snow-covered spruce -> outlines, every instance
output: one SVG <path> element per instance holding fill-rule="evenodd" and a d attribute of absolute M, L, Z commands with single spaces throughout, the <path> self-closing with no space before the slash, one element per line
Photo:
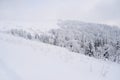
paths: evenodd
<path fill-rule="evenodd" d="M 73 52 L 80 53 L 82 53 L 86 55 L 100 59 L 109 60 L 115 62 L 120 63 L 120 30 L 119 28 L 114 26 L 110 26 L 103 24 L 85 23 L 77 21 L 72 21 L 68 20 L 66 21 L 62 21 L 58 23 L 58 27 L 59 25 L 60 27 L 59 29 L 55 29 L 51 30 L 47 33 L 33 33 L 27 32 L 23 30 L 13 29 L 9 32 L 11 32 L 11 34 L 26 38 L 26 39 L 42 41 L 42 42 L 52 44 L 58 46 L 64 47 L 68 49 Z"/>

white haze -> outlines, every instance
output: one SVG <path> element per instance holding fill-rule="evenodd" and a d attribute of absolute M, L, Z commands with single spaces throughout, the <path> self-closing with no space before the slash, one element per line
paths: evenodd
<path fill-rule="evenodd" d="M 49 25 L 50 24 L 51 24 L 50 27 L 53 26 L 54 21 L 58 20 L 59 19 L 78 20 L 88 22 L 102 23 L 114 25 L 120 25 L 120 4 L 119 6 L 120 2 L 119 0 L 0 0 L 0 23 L 14 23 L 23 25 L 28 24 L 32 26 L 44 26 L 44 27 Z"/>

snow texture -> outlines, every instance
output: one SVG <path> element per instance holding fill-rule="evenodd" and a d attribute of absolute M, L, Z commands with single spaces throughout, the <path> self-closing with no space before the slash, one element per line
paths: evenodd
<path fill-rule="evenodd" d="M 0 32 L 0 80 L 120 80 L 120 75 L 119 77 L 120 71 L 120 65 L 118 64 L 107 61 L 98 60 L 91 57 L 86 56 L 82 54 L 78 54 L 73 52 L 71 52 L 64 48 L 62 48 L 48 44 L 45 44 L 40 42 L 24 39 L 20 37 L 16 37 Z"/>
<path fill-rule="evenodd" d="M 77 21 L 68 20 L 64 21 L 60 21 L 56 24 L 61 28 L 55 29 L 53 29 L 47 32 L 40 32 L 40 30 L 36 30 L 38 31 L 32 29 L 16 28 L 9 29 L 7 32 L 9 34 L 13 34 L 11 35 L 22 37 L 26 39 L 33 40 L 35 40 L 50 44 L 58 46 L 67 48 L 68 49 L 73 52 L 80 53 L 84 54 L 85 55 L 99 59 L 108 60 L 113 62 L 120 63 L 120 29 L 116 26 L 111 26 L 103 24 L 88 23 Z"/>

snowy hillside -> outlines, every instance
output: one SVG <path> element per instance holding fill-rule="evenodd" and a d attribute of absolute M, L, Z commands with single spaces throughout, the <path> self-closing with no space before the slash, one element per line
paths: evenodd
<path fill-rule="evenodd" d="M 78 21 L 70 20 L 64 20 L 66 21 L 59 20 L 55 28 L 58 28 L 56 29 L 50 29 L 49 31 L 43 32 L 42 33 L 42 28 L 38 29 L 31 27 L 27 28 L 21 27 L 17 27 L 11 28 L 11 27 L 6 29 L 6 28 L 1 29 L 2 31 L 8 34 L 10 34 L 14 36 L 20 37 L 31 40 L 37 41 L 62 47 L 66 48 L 72 52 L 74 52 L 82 54 L 99 59 L 112 61 L 113 62 L 120 63 L 120 28 L 119 28 L 116 26 L 110 26 L 105 24 L 87 23 Z"/>
<path fill-rule="evenodd" d="M 49 44 L 46 44 L 32 40 L 22 39 L 24 38 L 18 37 L 17 37 L 0 32 L 0 80 L 120 80 L 120 75 L 119 77 L 120 71 L 120 65 L 118 64 L 107 61 L 98 60 L 91 57 L 86 56 L 82 54 L 78 54 L 73 52 L 71 52 L 64 48 L 56 47 L 58 46 L 53 46 Z"/>

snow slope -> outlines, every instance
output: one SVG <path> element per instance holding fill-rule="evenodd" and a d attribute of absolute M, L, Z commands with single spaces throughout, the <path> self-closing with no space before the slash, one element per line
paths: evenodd
<path fill-rule="evenodd" d="M 0 80 L 120 80 L 120 75 L 119 77 L 120 71 L 120 65 L 118 64 L 113 63 L 105 61 L 98 60 L 90 57 L 84 56 L 85 55 L 70 52 L 66 49 L 51 45 L 42 43 L 35 41 L 26 40 L 22 38 L 18 37 L 11 36 L 3 33 L 0 33 Z"/>

